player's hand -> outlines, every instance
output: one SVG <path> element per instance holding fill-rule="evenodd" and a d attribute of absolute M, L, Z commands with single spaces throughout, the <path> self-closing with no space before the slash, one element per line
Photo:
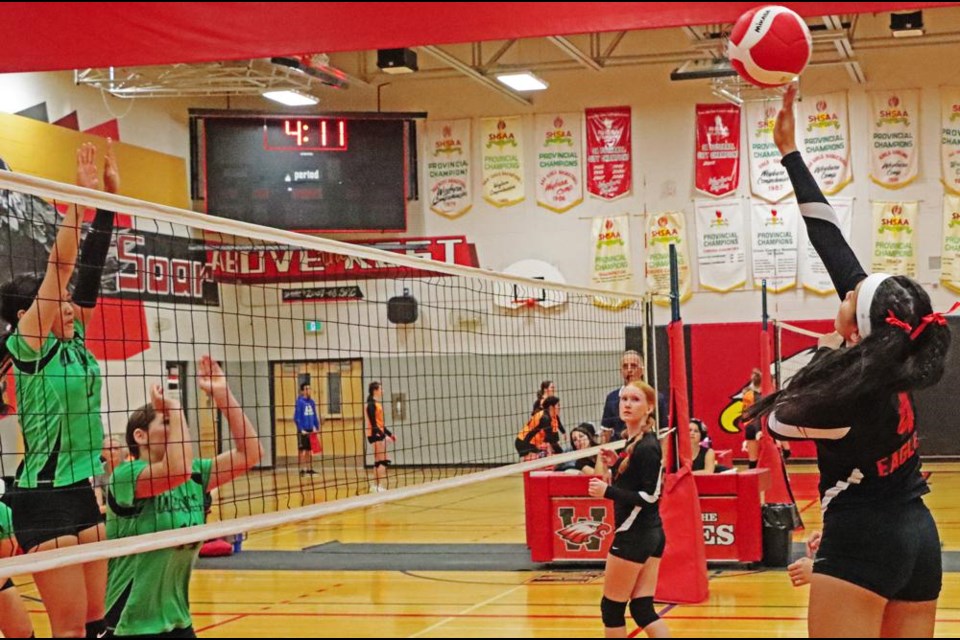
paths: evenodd
<path fill-rule="evenodd" d="M 777 116 L 773 131 L 774 141 L 782 156 L 797 150 L 795 138 L 795 127 L 794 102 L 798 88 L 795 84 L 791 84 L 787 89 L 783 96 L 783 102 L 782 107 Z"/>
<path fill-rule="evenodd" d="M 591 497 L 598 498 L 603 498 L 608 485 L 606 482 L 598 478 L 592 478 L 589 482 L 588 493 Z"/>

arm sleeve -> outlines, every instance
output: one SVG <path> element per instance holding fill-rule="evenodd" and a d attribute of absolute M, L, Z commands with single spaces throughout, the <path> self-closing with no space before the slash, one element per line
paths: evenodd
<path fill-rule="evenodd" d="M 823 262 L 841 299 L 862 280 L 866 278 L 866 274 L 855 254 L 843 236 L 839 224 L 839 218 L 826 199 L 803 160 L 799 150 L 783 156 L 782 164 L 786 168 L 797 197 L 801 214 L 805 223 L 809 239 Z"/>
<path fill-rule="evenodd" d="M 83 308 L 93 308 L 99 295 L 104 265 L 109 251 L 114 225 L 114 212 L 98 209 L 94 220 L 82 244 L 77 262 L 77 277 L 73 295 L 73 302 Z"/>

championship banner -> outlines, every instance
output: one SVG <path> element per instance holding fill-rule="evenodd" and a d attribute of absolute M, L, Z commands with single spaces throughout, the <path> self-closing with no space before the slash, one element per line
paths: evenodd
<path fill-rule="evenodd" d="M 794 192 L 786 170 L 780 162 L 781 155 L 773 141 L 772 133 L 779 107 L 775 102 L 747 102 L 746 107 L 746 120 L 750 177 L 750 188 L 752 194 L 769 202 L 778 202 Z"/>
<path fill-rule="evenodd" d="M 695 174 L 696 190 L 714 197 L 722 197 L 736 192 L 739 184 L 740 134 L 740 107 L 729 104 L 696 104 L 696 135 Z"/>
<path fill-rule="evenodd" d="M 778 293 L 796 287 L 799 238 L 800 215 L 798 205 L 794 202 L 776 205 L 765 203 L 751 202 L 752 269 L 755 288 L 760 288 L 766 279 L 768 291 Z"/>
<path fill-rule="evenodd" d="M 623 216 L 594 218 L 592 222 L 591 240 L 593 247 L 593 270 L 592 281 L 601 288 L 608 289 L 612 292 L 634 292 L 629 239 L 629 216 Z M 630 306 L 635 300 L 603 296 L 595 296 L 593 305 L 608 309 L 621 309 Z"/>
<path fill-rule="evenodd" d="M 524 200 L 524 182 L 521 117 L 517 116 L 497 118 L 480 118 L 482 169 L 482 191 L 484 200 L 497 207 L 504 207 L 514 205 Z"/>
<path fill-rule="evenodd" d="M 471 159 L 471 121 L 467 119 L 446 121 L 427 121 L 426 132 L 426 151 L 427 200 L 430 211 L 451 219 L 461 216 L 471 209 L 473 202 Z"/>
<path fill-rule="evenodd" d="M 800 281 L 802 288 L 820 295 L 827 295 L 835 292 L 835 288 L 825 266 L 819 256 L 808 237 L 805 224 L 801 221 L 799 225 L 800 237 L 799 266 Z M 841 232 L 845 239 L 850 242 L 852 222 L 853 198 L 847 198 L 833 197 L 830 202 L 839 219 Z"/>
<path fill-rule="evenodd" d="M 821 190 L 827 195 L 836 194 L 853 180 L 850 158 L 849 123 L 847 112 L 847 95 L 844 91 L 807 97 L 799 104 L 797 127 L 800 146 L 805 160 Z"/>
<path fill-rule="evenodd" d="M 960 87 L 941 87 L 941 146 L 940 150 L 941 160 L 942 181 L 945 187 L 952 192 L 960 194 Z"/>
<path fill-rule="evenodd" d="M 535 133 L 537 145 L 536 193 L 538 205 L 555 212 L 562 213 L 583 202 L 583 181 L 581 120 L 579 114 L 537 115 L 535 121 Z"/>
<path fill-rule="evenodd" d="M 665 212 L 647 215 L 645 241 L 647 254 L 646 261 L 646 278 L 648 291 L 654 295 L 653 302 L 663 306 L 670 306 L 670 274 L 669 245 L 676 244 L 679 271 L 680 301 L 685 302 L 692 294 L 689 260 L 684 231 L 684 214 L 680 212 Z"/>
<path fill-rule="evenodd" d="M 598 198 L 609 201 L 628 195 L 632 188 L 632 160 L 631 109 L 628 105 L 623 107 L 593 108 L 585 110 L 587 137 L 587 183 L 588 193 Z"/>
<path fill-rule="evenodd" d="M 918 89 L 903 90 L 870 91 L 870 177 L 875 183 L 890 189 L 902 188 L 914 180 L 918 173 L 920 94 Z"/>
<path fill-rule="evenodd" d="M 742 204 L 739 198 L 719 201 L 698 200 L 695 204 L 697 231 L 697 254 L 700 285 L 704 288 L 719 292 L 725 292 L 744 287 L 747 278 L 746 257 L 745 218 L 742 209 Z"/>
<path fill-rule="evenodd" d="M 915 201 L 907 202 L 891 202 L 873 201 L 872 205 L 873 211 L 873 250 L 871 268 L 872 272 L 882 272 L 894 275 L 905 275 L 915 279 L 917 270 L 916 259 L 916 226 L 919 203 Z"/>
<path fill-rule="evenodd" d="M 944 239 L 941 257 L 941 283 L 953 292 L 960 293 L 960 196 L 945 194 L 943 207 L 944 211 L 943 233 Z"/>

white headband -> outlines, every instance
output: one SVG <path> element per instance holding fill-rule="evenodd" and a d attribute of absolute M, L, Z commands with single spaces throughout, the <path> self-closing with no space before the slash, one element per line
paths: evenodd
<path fill-rule="evenodd" d="M 859 288 L 857 299 L 857 303 L 856 318 L 858 330 L 861 338 L 866 338 L 870 334 L 872 330 L 870 318 L 870 309 L 876 292 L 879 287 L 884 281 L 893 276 L 883 273 L 875 273 L 868 276 L 862 283 Z"/>

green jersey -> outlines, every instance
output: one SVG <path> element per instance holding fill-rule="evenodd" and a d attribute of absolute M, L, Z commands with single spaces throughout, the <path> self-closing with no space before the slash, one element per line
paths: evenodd
<path fill-rule="evenodd" d="M 39 350 L 33 349 L 16 330 L 6 342 L 14 362 L 16 386 L 17 411 L 23 435 L 25 451 L 23 467 L 17 478 L 17 487 L 36 488 L 40 483 L 63 487 L 86 480 L 103 472 L 100 457 L 104 430 L 100 418 L 102 381 L 99 365 L 84 343 L 84 327 L 75 320 L 75 337 L 68 341 L 60 341 L 52 333 Z"/>
<path fill-rule="evenodd" d="M 199 543 L 110 559 L 106 603 L 108 627 L 118 636 L 137 635 L 152 635 L 189 627 L 192 623 L 189 607 L 189 583 L 193 565 L 201 545 Z M 191 479 L 167 492 L 145 499 L 135 498 L 137 477 L 150 465 L 142 460 L 124 462 L 113 473 L 109 487 L 107 523 L 107 537 L 111 539 L 182 528 L 203 524 L 205 520 L 204 495 L 209 485 L 213 459 L 200 459 L 193 462 Z"/>
<path fill-rule="evenodd" d="M 0 501 L 0 541 L 5 540 L 13 536 L 12 510 L 4 503 Z"/>

